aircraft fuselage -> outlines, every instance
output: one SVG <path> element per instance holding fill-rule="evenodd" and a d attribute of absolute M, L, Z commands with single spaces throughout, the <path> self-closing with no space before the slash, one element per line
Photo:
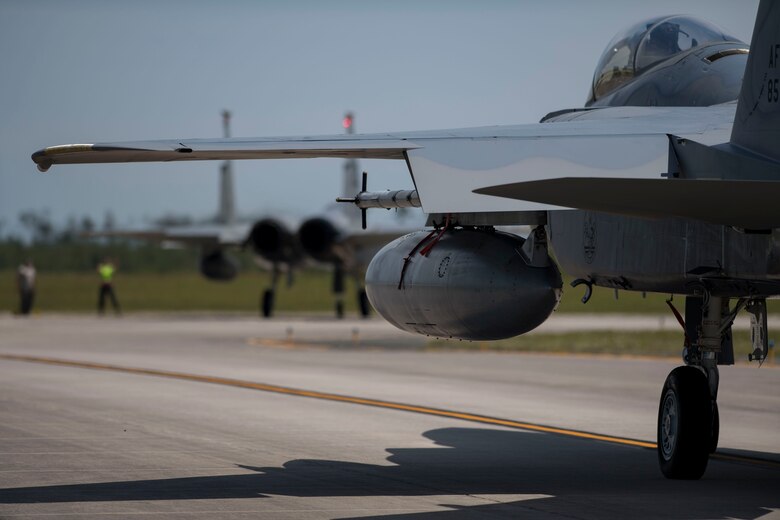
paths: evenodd
<path fill-rule="evenodd" d="M 712 294 L 736 297 L 752 294 L 766 296 L 780 294 L 780 235 L 776 230 L 769 234 L 747 234 L 729 227 L 682 219 L 649 220 L 587 211 L 557 211 L 548 213 L 548 232 L 551 245 L 562 270 L 571 276 L 591 281 L 595 285 L 628 290 L 682 294 L 693 294 L 700 291 L 703 283 Z"/>

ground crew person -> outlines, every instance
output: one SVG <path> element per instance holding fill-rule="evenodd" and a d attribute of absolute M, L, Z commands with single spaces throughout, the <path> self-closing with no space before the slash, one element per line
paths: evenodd
<path fill-rule="evenodd" d="M 118 316 L 121 312 L 112 284 L 113 276 L 116 270 L 116 269 L 113 263 L 110 259 L 106 258 L 99 264 L 97 269 L 101 279 L 101 283 L 99 291 L 98 308 L 98 312 L 100 315 L 104 314 L 106 296 L 110 298 L 114 311 Z"/>
<path fill-rule="evenodd" d="M 20 265 L 17 271 L 17 287 L 19 292 L 20 304 L 19 311 L 21 315 L 29 315 L 32 309 L 35 293 L 36 270 L 31 259 L 28 259 Z"/>

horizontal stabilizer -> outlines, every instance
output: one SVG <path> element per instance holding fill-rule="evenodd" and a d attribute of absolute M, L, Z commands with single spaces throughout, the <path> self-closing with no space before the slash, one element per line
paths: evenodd
<path fill-rule="evenodd" d="M 751 230 L 762 230 L 780 227 L 780 181 L 656 179 L 586 178 L 556 178 L 556 179 L 520 182 L 475 189 L 475 193 L 560 206 L 622 215 L 655 218 L 686 218 Z"/>

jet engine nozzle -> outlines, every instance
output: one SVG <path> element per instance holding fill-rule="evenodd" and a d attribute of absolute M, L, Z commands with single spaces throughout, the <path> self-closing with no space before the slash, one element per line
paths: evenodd
<path fill-rule="evenodd" d="M 426 256 L 420 254 L 418 244 L 429 234 L 426 230 L 399 237 L 379 251 L 369 265 L 366 275 L 366 289 L 369 300 L 379 314 L 402 330 L 438 337 L 472 340 L 493 340 L 513 337 L 534 329 L 546 320 L 556 307 L 561 296 L 562 280 L 557 266 L 551 261 L 542 267 L 532 267 L 521 252 L 525 239 L 508 233 L 471 229 L 456 229 L 445 232 L 434 246 L 428 249 Z"/>
<path fill-rule="evenodd" d="M 343 260 L 340 254 L 338 245 L 341 238 L 341 233 L 332 222 L 324 218 L 317 218 L 307 219 L 301 226 L 299 230 L 298 235 L 301 245 L 306 253 L 317 261 L 324 262 L 335 262 Z"/>
<path fill-rule="evenodd" d="M 267 261 L 276 263 L 279 262 L 291 263 L 300 259 L 301 255 L 300 247 L 295 236 L 283 223 L 273 219 L 263 219 L 254 224 L 247 240 L 255 253 Z"/>

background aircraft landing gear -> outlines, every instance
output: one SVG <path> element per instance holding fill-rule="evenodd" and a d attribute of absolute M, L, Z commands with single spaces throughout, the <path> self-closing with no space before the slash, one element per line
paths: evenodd
<path fill-rule="evenodd" d="M 357 293 L 358 308 L 361 317 L 366 318 L 370 316 L 371 310 L 371 306 L 368 299 L 365 289 L 361 287 Z"/>
<path fill-rule="evenodd" d="M 275 294 L 274 290 L 270 289 L 264 290 L 261 300 L 261 310 L 262 316 L 266 318 L 270 318 L 273 313 Z"/>
<path fill-rule="evenodd" d="M 673 370 L 667 378 L 663 388 L 659 407 L 658 426 L 658 459 L 662 473 L 669 479 L 700 479 L 706 468 L 710 451 L 712 430 L 712 413 L 711 398 L 707 378 L 700 369 L 692 366 L 682 366 Z"/>
<path fill-rule="evenodd" d="M 260 309 L 261 315 L 265 318 L 270 318 L 273 314 L 275 302 L 275 294 L 281 272 L 280 267 L 276 264 L 274 264 L 272 269 L 271 280 L 271 287 L 264 291 L 260 299 Z"/>

